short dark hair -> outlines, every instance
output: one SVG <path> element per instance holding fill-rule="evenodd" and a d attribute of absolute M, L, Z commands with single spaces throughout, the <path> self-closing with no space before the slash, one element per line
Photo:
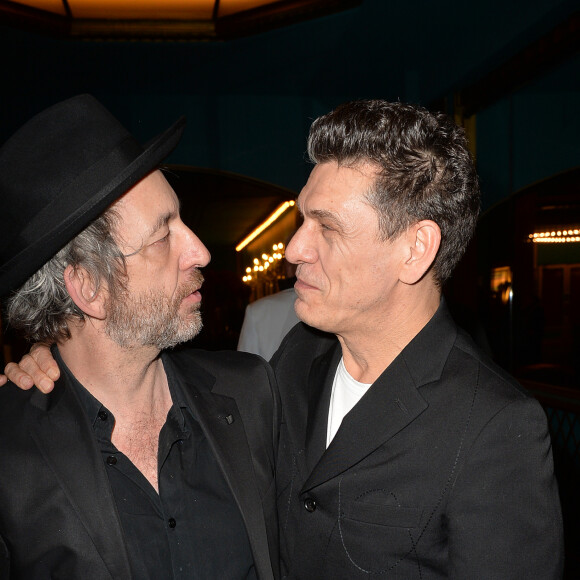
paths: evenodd
<path fill-rule="evenodd" d="M 477 175 L 464 131 L 447 116 L 440 113 L 432 113 L 421 107 L 404 103 L 379 100 L 364 100 L 345 103 L 329 113 L 316 119 L 311 127 L 308 143 L 308 154 L 314 163 L 336 162 L 344 166 L 357 166 L 368 162 L 377 168 L 377 178 L 373 189 L 367 193 L 368 201 L 378 213 L 380 230 L 385 238 L 396 237 L 412 224 L 424 219 L 435 221 L 440 228 L 442 237 L 440 249 L 432 267 L 436 282 L 441 284 L 448 279 L 465 250 L 474 232 L 480 208 L 480 195 Z"/>

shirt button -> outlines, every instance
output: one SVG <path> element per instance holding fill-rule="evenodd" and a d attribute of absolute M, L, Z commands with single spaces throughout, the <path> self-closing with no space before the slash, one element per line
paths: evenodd
<path fill-rule="evenodd" d="M 98 418 L 102 421 L 106 421 L 108 417 L 108 413 L 104 411 L 99 411 L 98 416 Z"/>
<path fill-rule="evenodd" d="M 173 529 L 174 528 L 176 527 L 176 520 L 174 518 L 170 518 L 168 521 L 168 523 L 169 527 Z"/>
<path fill-rule="evenodd" d="M 316 501 L 312 498 L 306 498 L 304 501 L 304 506 L 306 510 L 307 511 L 311 513 L 315 511 L 317 506 L 316 505 Z"/>
<path fill-rule="evenodd" d="M 107 457 L 106 461 L 108 465 L 116 465 L 117 461 L 117 458 L 113 455 L 111 455 Z"/>

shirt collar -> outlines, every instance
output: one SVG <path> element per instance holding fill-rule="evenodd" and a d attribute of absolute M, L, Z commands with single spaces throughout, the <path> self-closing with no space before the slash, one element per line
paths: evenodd
<path fill-rule="evenodd" d="M 100 412 L 104 411 L 110 413 L 76 378 L 63 360 L 56 344 L 51 347 L 52 353 L 60 369 L 65 374 L 80 400 L 83 408 L 87 414 L 92 426 L 94 427 Z M 186 422 L 184 414 L 184 410 L 188 410 L 193 415 L 186 402 L 183 392 L 183 386 L 180 377 L 175 371 L 172 365 L 169 357 L 162 356 L 162 360 L 167 377 L 171 397 L 175 411 L 175 415 L 179 426 L 182 430 L 186 430 Z"/>
<path fill-rule="evenodd" d="M 79 382 L 64 362 L 61 356 L 57 345 L 53 345 L 51 348 L 52 353 L 60 369 L 67 377 L 75 392 L 79 398 L 82 406 L 86 413 L 92 425 L 94 426 L 99 414 L 104 408 L 102 404 Z"/>

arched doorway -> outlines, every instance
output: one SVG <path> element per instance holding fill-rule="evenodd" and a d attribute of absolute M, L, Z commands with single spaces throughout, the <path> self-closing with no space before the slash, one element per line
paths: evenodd
<path fill-rule="evenodd" d="M 482 215 L 478 229 L 478 272 L 482 294 L 485 298 L 482 319 L 486 321 L 488 337 L 495 358 L 519 378 L 568 387 L 580 387 L 580 167 L 523 188 Z"/>

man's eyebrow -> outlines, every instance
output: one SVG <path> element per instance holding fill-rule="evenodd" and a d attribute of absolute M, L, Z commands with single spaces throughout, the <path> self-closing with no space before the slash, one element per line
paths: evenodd
<path fill-rule="evenodd" d="M 179 211 L 180 205 L 177 201 L 175 208 L 160 215 L 153 226 L 146 231 L 141 238 L 141 243 L 140 247 L 127 254 L 122 255 L 127 258 L 137 254 L 142 250 L 146 243 L 146 241 L 153 237 L 158 231 L 168 224 L 169 221 L 179 216 L 180 212 Z"/>
<path fill-rule="evenodd" d="M 171 219 L 177 215 L 177 211 L 170 211 L 172 212 L 167 212 L 159 216 L 156 222 L 147 232 L 146 237 L 150 237 L 152 236 L 166 225 Z"/>
<path fill-rule="evenodd" d="M 171 210 L 160 215 L 157 219 L 154 225 L 148 230 L 146 234 L 146 239 L 152 236 L 161 229 L 167 225 L 170 220 L 175 218 L 179 216 L 180 210 L 179 212 L 180 206 L 179 202 L 177 202 L 175 209 Z"/>
<path fill-rule="evenodd" d="M 337 214 L 328 210 L 320 209 L 314 209 L 306 212 L 308 216 L 318 220 L 330 221 L 336 226 L 341 229 L 344 229 L 345 227 L 344 223 Z"/>

